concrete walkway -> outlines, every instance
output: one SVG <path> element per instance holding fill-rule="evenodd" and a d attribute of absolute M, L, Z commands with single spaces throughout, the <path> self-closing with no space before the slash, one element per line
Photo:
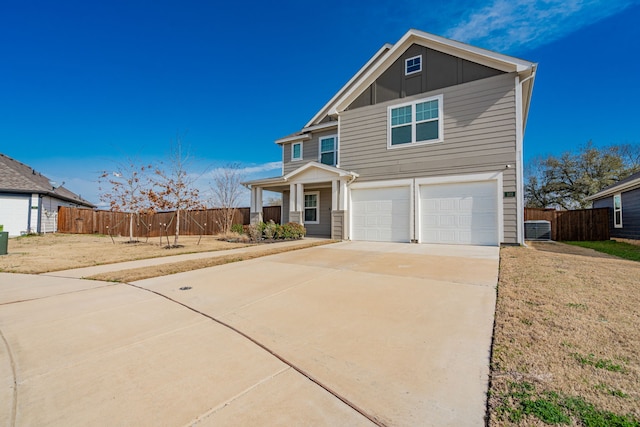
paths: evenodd
<path fill-rule="evenodd" d="M 483 426 L 498 263 L 498 248 L 460 247 L 345 242 L 136 282 L 134 286 L 57 277 L 0 274 L 0 388 L 0 424 L 19 425 L 376 425 Z"/>
<path fill-rule="evenodd" d="M 257 245 L 234 249 L 204 252 L 177 255 L 153 258 L 95 266 L 44 273 L 42 275 L 73 278 L 83 278 L 105 273 L 125 270 L 143 267 L 147 267 L 183 261 L 221 257 L 231 255 L 237 255 L 255 253 L 274 248 L 290 248 L 302 246 L 314 242 L 328 241 L 328 239 L 310 237 L 299 240 L 287 241 L 272 243 L 265 245 Z"/>

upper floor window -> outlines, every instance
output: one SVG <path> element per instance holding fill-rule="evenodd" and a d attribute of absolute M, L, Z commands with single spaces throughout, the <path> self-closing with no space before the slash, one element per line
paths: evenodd
<path fill-rule="evenodd" d="M 291 153 L 291 159 L 292 161 L 297 160 L 301 160 L 302 158 L 302 142 L 297 142 L 299 143 L 294 143 L 292 144 Z"/>
<path fill-rule="evenodd" d="M 423 56 L 419 55 L 414 57 L 406 59 L 405 62 L 405 75 L 407 75 L 419 72 L 422 70 L 422 57 Z"/>
<path fill-rule="evenodd" d="M 622 209 L 621 194 L 615 194 L 613 197 L 614 224 L 615 229 L 616 228 L 621 228 L 623 227 L 622 222 Z"/>
<path fill-rule="evenodd" d="M 442 141 L 443 124 L 442 121 L 442 95 L 438 96 L 419 100 L 397 106 L 392 106 L 388 107 L 388 148 L 413 144 L 436 142 Z"/>
<path fill-rule="evenodd" d="M 320 149 L 319 158 L 320 162 L 327 165 L 334 166 L 337 164 L 337 136 L 333 135 L 334 136 L 322 137 L 319 140 L 319 151 Z"/>

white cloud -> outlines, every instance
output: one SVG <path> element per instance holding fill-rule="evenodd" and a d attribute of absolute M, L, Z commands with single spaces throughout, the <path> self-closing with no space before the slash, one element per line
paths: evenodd
<path fill-rule="evenodd" d="M 255 165 L 246 165 L 238 164 L 238 171 L 243 180 L 258 179 L 266 176 L 267 175 L 272 176 L 279 175 L 282 168 L 282 162 L 271 162 Z M 213 169 L 206 173 L 204 178 L 209 179 L 213 178 L 220 172 L 225 170 L 224 166 Z M 273 171 L 278 171 L 277 173 L 273 173 Z M 267 172 L 272 172 L 268 174 Z"/>
<path fill-rule="evenodd" d="M 607 0 L 492 0 L 490 4 L 473 11 L 457 25 L 446 32 L 445 36 L 457 40 L 478 45 L 498 51 L 507 52 L 523 45 L 530 49 L 555 40 L 591 24 L 620 12 L 633 4 L 638 4 L 639 0 L 623 0 L 619 1 Z"/>

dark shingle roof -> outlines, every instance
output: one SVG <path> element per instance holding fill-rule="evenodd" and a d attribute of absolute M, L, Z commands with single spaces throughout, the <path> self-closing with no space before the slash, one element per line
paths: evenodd
<path fill-rule="evenodd" d="M 19 193 L 31 193 L 44 194 L 84 206 L 95 207 L 94 205 L 72 192 L 62 186 L 54 187 L 49 179 L 32 168 L 3 154 L 0 154 L 0 193 L 4 192 Z"/>

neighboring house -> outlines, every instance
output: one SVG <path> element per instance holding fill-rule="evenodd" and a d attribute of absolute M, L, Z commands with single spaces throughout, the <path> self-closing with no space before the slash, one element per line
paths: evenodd
<path fill-rule="evenodd" d="M 92 208 L 95 206 L 60 185 L 55 185 L 47 178 L 30 167 L 0 153 L 0 222 L 3 226 L 5 232 L 9 232 L 9 236 L 17 236 L 28 233 L 44 233 L 57 231 L 57 223 L 58 207 L 63 206 L 80 206 Z"/>
<path fill-rule="evenodd" d="M 610 221 L 610 236 L 613 237 L 633 239 L 640 239 L 640 171 L 614 184 L 587 198 L 593 202 L 593 208 L 608 208 L 611 210 Z"/>
<path fill-rule="evenodd" d="M 523 166 L 523 139 L 537 64 L 411 29 L 394 45 L 384 45 L 300 131 L 276 141 L 282 148 L 283 176 L 244 183 L 252 189 L 251 208 L 253 223 L 261 219 L 262 190 L 283 193 L 283 221 L 303 223 L 310 235 L 356 240 L 493 245 L 502 243 L 522 244 L 524 239 Z"/>

